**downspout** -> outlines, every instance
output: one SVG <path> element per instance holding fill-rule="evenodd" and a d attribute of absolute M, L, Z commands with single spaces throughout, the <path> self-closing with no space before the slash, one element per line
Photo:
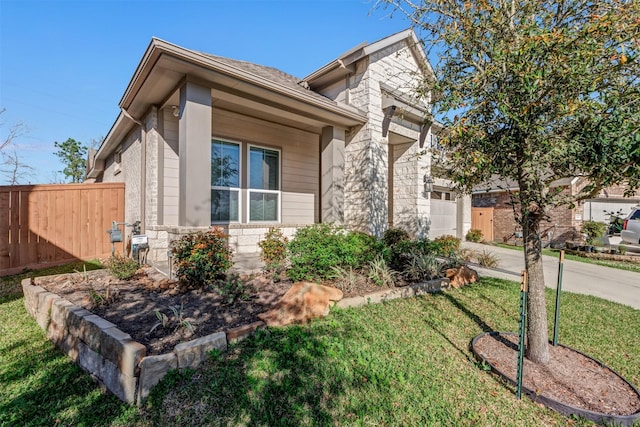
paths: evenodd
<path fill-rule="evenodd" d="M 146 144 L 146 125 L 132 116 L 121 106 L 121 110 L 125 116 L 140 126 L 141 136 L 141 169 L 140 184 L 141 188 L 140 195 L 140 216 L 141 226 L 140 230 L 144 235 L 146 227 Z"/>

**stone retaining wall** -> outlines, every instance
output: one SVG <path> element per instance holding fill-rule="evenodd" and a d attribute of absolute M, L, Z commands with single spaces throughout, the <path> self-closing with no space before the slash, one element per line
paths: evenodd
<path fill-rule="evenodd" d="M 265 327 L 264 322 L 260 321 L 203 337 L 176 345 L 173 352 L 160 355 L 146 356 L 147 350 L 145 346 L 133 340 L 130 335 L 120 330 L 112 323 L 94 314 L 39 286 L 32 285 L 31 279 L 23 279 L 22 284 L 27 312 L 33 316 L 48 338 L 83 369 L 93 375 L 110 391 L 123 401 L 133 404 L 141 404 L 148 396 L 151 390 L 171 369 L 197 368 L 205 361 L 210 351 L 214 349 L 225 351 L 228 344 L 239 341 Z M 431 281 L 373 293 L 363 297 L 345 298 L 337 303 L 336 307 L 345 308 L 383 302 L 400 298 L 412 297 L 438 291 L 449 286 L 449 279 L 438 279 Z"/>

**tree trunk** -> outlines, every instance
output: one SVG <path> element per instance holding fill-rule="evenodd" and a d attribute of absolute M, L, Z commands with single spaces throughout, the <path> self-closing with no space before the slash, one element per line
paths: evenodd
<path fill-rule="evenodd" d="M 528 215 L 528 221 L 523 221 L 523 227 L 525 265 L 528 277 L 528 286 L 527 315 L 528 319 L 526 357 L 534 363 L 545 364 L 549 362 L 548 331 L 544 277 L 542 257 L 542 246 L 539 231 L 540 218 L 534 215 Z"/>

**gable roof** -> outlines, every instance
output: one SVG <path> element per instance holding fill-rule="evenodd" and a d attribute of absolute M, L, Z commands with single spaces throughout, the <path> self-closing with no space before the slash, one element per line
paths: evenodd
<path fill-rule="evenodd" d="M 366 123 L 367 117 L 354 107 L 340 104 L 298 84 L 300 80 L 275 68 L 203 53 L 182 47 L 153 37 L 125 90 L 119 104 L 121 111 L 90 164 L 94 165 L 87 176 L 94 178 L 99 174 L 106 158 L 129 132 L 140 122 L 153 105 L 163 106 L 168 102 L 169 98 L 184 81 L 189 78 L 204 82 L 219 93 L 238 98 L 244 98 L 250 102 L 264 106 L 263 110 L 284 111 L 300 120 L 311 121 L 348 128 Z"/>
<path fill-rule="evenodd" d="M 260 77 L 266 80 L 286 86 L 294 90 L 317 98 L 329 102 L 338 106 L 336 102 L 326 97 L 319 93 L 304 87 L 301 79 L 276 68 L 240 60 L 204 53 L 202 54 L 213 59 L 224 63 Z"/>
<path fill-rule="evenodd" d="M 337 58 L 305 77 L 303 81 L 308 83 L 311 88 L 320 87 L 329 82 L 334 81 L 343 76 L 355 72 L 354 64 L 359 60 L 391 46 L 401 41 L 406 40 L 409 47 L 417 58 L 426 68 L 427 72 L 435 76 L 434 70 L 429 62 L 420 40 L 412 29 L 404 30 L 371 43 L 364 42 L 344 53 Z"/>

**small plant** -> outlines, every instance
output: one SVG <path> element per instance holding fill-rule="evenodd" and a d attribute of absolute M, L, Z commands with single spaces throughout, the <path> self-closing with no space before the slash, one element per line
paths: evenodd
<path fill-rule="evenodd" d="M 621 255 L 625 255 L 627 252 L 627 247 L 623 245 L 619 245 L 618 248 L 618 250 Z"/>
<path fill-rule="evenodd" d="M 172 326 L 175 331 L 181 328 L 185 328 L 189 330 L 193 335 L 194 329 L 193 325 L 184 317 L 184 308 L 181 303 L 180 307 L 176 306 L 168 306 L 174 317 L 171 319 L 164 313 L 158 309 L 154 309 L 154 312 L 158 320 L 152 327 L 149 332 L 150 334 L 156 329 L 161 326 L 164 328 L 168 328 Z"/>
<path fill-rule="evenodd" d="M 441 269 L 441 266 L 435 255 L 413 252 L 410 255 L 410 260 L 403 272 L 403 274 L 407 280 L 412 281 L 430 280 L 437 277 Z"/>
<path fill-rule="evenodd" d="M 462 248 L 461 248 L 456 254 L 459 261 L 466 263 L 472 262 L 472 260 L 478 256 L 478 252 L 470 249 Z"/>
<path fill-rule="evenodd" d="M 246 300 L 249 298 L 245 284 L 240 279 L 239 275 L 235 274 L 229 276 L 223 281 L 219 281 L 213 285 L 219 295 L 225 299 L 227 304 L 232 304 L 237 301 Z"/>
<path fill-rule="evenodd" d="M 118 254 L 114 254 L 105 264 L 110 273 L 115 277 L 121 280 L 127 280 L 134 276 L 137 271 L 139 267 L 138 263 L 134 260 L 123 256 Z"/>
<path fill-rule="evenodd" d="M 280 228 L 270 228 L 266 234 L 264 239 L 258 243 L 258 244 L 261 249 L 260 258 L 264 263 L 266 271 L 279 271 L 283 266 L 287 256 L 287 245 L 289 241 L 287 237 L 285 237 Z"/>
<path fill-rule="evenodd" d="M 478 264 L 485 267 L 494 268 L 498 266 L 499 262 L 499 258 L 493 253 L 486 250 L 475 254 Z"/>
<path fill-rule="evenodd" d="M 454 256 L 456 252 L 460 249 L 461 242 L 459 238 L 449 235 L 445 235 L 436 238 L 433 242 L 436 253 L 441 256 L 450 257 Z"/>
<path fill-rule="evenodd" d="M 601 222 L 591 221 L 584 221 L 582 225 L 581 232 L 586 235 L 586 244 L 592 245 L 596 243 L 596 240 L 604 235 L 607 229 L 607 224 Z"/>
<path fill-rule="evenodd" d="M 396 278 L 397 273 L 392 269 L 389 266 L 386 262 L 383 256 L 380 253 L 376 258 L 369 263 L 368 276 L 373 282 L 379 286 L 384 286 L 393 287 L 395 284 L 397 277 Z"/>
<path fill-rule="evenodd" d="M 466 240 L 472 242 L 481 242 L 483 238 L 483 235 L 481 230 L 477 229 L 470 229 L 467 233 L 465 237 Z"/>
<path fill-rule="evenodd" d="M 346 293 L 354 290 L 357 284 L 359 277 L 358 273 L 351 267 L 347 269 L 337 266 L 331 266 L 331 272 L 332 270 L 331 276 L 334 280 L 334 286 Z"/>
<path fill-rule="evenodd" d="M 110 304 L 116 300 L 118 296 L 118 291 L 112 292 L 109 284 L 104 292 L 97 292 L 94 288 L 90 286 L 88 292 L 89 292 L 89 296 L 94 306 L 101 307 Z"/>
<path fill-rule="evenodd" d="M 234 264 L 231 259 L 232 253 L 228 243 L 228 237 L 221 228 L 216 227 L 205 232 L 196 232 L 185 235 L 171 243 L 171 250 L 176 268 L 176 277 L 189 287 L 200 288 L 215 283 L 220 280 L 224 280 L 226 271 Z"/>

